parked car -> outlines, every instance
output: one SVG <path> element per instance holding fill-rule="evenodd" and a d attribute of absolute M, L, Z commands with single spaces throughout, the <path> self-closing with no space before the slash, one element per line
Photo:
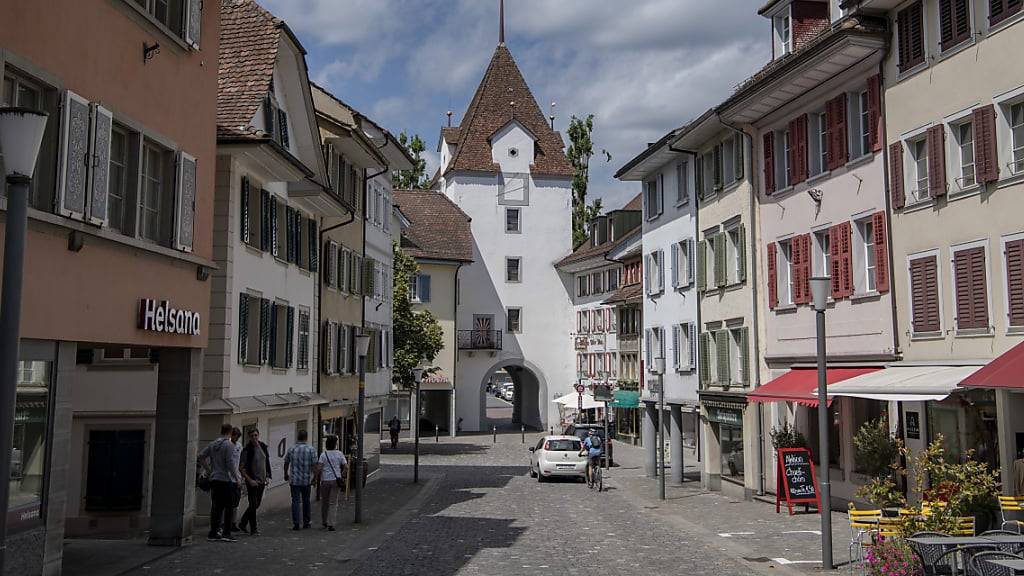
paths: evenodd
<path fill-rule="evenodd" d="M 564 436 L 545 436 L 536 445 L 529 448 L 530 454 L 530 476 L 538 478 L 540 482 L 553 477 L 586 478 L 587 457 L 581 455 L 582 443 L 576 436 L 562 435 Z"/>
<path fill-rule="evenodd" d="M 505 389 L 503 393 L 503 397 L 506 401 L 511 402 L 513 401 L 514 396 L 514 392 L 513 388 L 510 387 Z"/>

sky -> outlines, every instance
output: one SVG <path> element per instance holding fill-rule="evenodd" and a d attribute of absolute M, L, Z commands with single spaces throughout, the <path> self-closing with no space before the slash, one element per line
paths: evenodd
<path fill-rule="evenodd" d="M 564 134 L 571 116 L 594 115 L 594 157 L 591 162 L 588 199 L 601 198 L 606 209 L 619 208 L 639 192 L 639 184 L 618 182 L 612 177 L 618 169 L 665 133 L 695 118 L 730 95 L 734 87 L 770 60 L 770 30 L 768 21 L 755 13 L 762 0 L 506 0 L 506 41 L 545 116 L 555 102 L 556 128 Z M 453 111 L 453 124 L 459 123 L 492 55 L 498 39 L 498 0 L 258 0 L 263 6 L 288 23 L 305 47 L 311 79 L 394 133 L 418 134 L 426 141 L 428 169 L 432 175 L 438 164 L 437 142 L 448 111 Z"/>

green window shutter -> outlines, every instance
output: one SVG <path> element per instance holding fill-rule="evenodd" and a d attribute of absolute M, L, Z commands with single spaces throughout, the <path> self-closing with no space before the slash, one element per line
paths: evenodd
<path fill-rule="evenodd" d="M 727 283 L 727 272 L 726 267 L 727 261 L 726 239 L 724 233 L 720 232 L 712 237 L 714 256 L 714 281 L 716 287 L 724 287 Z"/>
<path fill-rule="evenodd" d="M 294 351 L 294 338 L 295 316 L 295 309 L 292 305 L 287 307 L 286 340 L 285 363 L 285 368 L 291 368 L 293 363 Z"/>
<path fill-rule="evenodd" d="M 750 377 L 749 344 L 749 329 L 744 327 L 739 330 L 739 350 L 742 385 L 749 386 L 751 381 Z"/>
<path fill-rule="evenodd" d="M 703 200 L 704 196 L 704 177 L 703 156 L 697 156 L 695 159 L 695 181 L 696 193 L 699 200 Z"/>
<path fill-rule="evenodd" d="M 737 134 L 734 139 L 734 146 L 735 158 L 734 162 L 735 172 L 735 177 L 736 181 L 742 180 L 744 176 L 744 146 L 745 140 L 743 136 L 739 134 Z"/>
<path fill-rule="evenodd" d="M 699 360 L 698 364 L 699 380 L 702 387 L 706 387 L 710 382 L 709 366 L 710 364 L 710 334 L 706 332 L 702 332 L 699 336 Z"/>
<path fill-rule="evenodd" d="M 747 256 L 746 253 L 746 242 L 745 225 L 741 224 L 737 228 L 738 243 L 737 247 L 738 255 L 737 261 L 738 259 L 737 281 L 741 283 L 746 281 Z"/>
<path fill-rule="evenodd" d="M 729 343 L 730 335 L 728 330 L 718 330 L 715 335 L 716 355 L 718 374 L 718 383 L 724 386 L 731 384 L 730 363 L 730 348 Z"/>
<path fill-rule="evenodd" d="M 249 298 L 247 294 L 241 293 L 239 296 L 239 301 L 238 334 L 239 338 L 238 347 L 238 358 L 239 364 L 245 364 L 247 359 L 248 323 L 248 319 L 249 309 L 248 311 Z"/>
<path fill-rule="evenodd" d="M 698 291 L 702 291 L 706 290 L 706 258 L 707 240 L 700 240 L 697 245 L 697 268 L 696 272 L 697 282 L 697 287 Z"/>
<path fill-rule="evenodd" d="M 363 260 L 362 277 L 362 287 L 363 285 L 362 293 L 369 296 L 373 295 L 374 287 L 374 260 L 368 258 Z"/>
<path fill-rule="evenodd" d="M 245 243 L 249 244 L 250 240 L 249 209 L 250 183 L 248 177 L 243 176 L 241 180 L 240 197 L 239 196 L 241 213 L 240 214 L 240 230 L 241 240 Z"/>

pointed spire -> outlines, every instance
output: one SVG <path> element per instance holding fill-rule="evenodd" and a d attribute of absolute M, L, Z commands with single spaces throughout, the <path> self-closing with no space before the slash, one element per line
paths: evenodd
<path fill-rule="evenodd" d="M 505 45 L 504 19 L 504 0 L 499 0 L 499 45 Z"/>

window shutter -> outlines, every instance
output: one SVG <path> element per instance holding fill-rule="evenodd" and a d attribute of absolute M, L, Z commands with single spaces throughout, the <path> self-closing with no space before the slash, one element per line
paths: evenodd
<path fill-rule="evenodd" d="M 664 282 L 665 262 L 663 249 L 657 252 L 658 274 L 657 293 L 662 294 L 664 290 L 665 283 Z"/>
<path fill-rule="evenodd" d="M 698 291 L 705 291 L 707 282 L 706 263 L 707 240 L 700 240 L 697 245 L 697 267 L 696 265 L 697 287 Z"/>
<path fill-rule="evenodd" d="M 842 255 L 842 262 L 843 268 L 842 272 L 843 288 L 843 293 L 844 297 L 852 296 L 854 291 L 852 253 L 852 224 L 848 221 L 839 225 L 841 233 L 840 236 Z"/>
<path fill-rule="evenodd" d="M 698 376 L 701 387 L 707 387 L 710 383 L 709 365 L 710 363 L 710 334 L 706 332 L 702 332 L 699 336 L 699 351 Z"/>
<path fill-rule="evenodd" d="M 696 248 L 693 239 L 685 239 L 684 243 L 686 251 L 687 265 L 687 272 L 685 280 L 687 286 L 692 286 L 694 283 L 694 277 L 696 265 Z"/>
<path fill-rule="evenodd" d="M 723 148 L 722 143 L 714 146 L 712 150 L 713 170 L 713 183 L 716 190 L 720 190 L 723 186 L 724 179 L 723 152 Z"/>
<path fill-rule="evenodd" d="M 280 209 L 280 201 L 275 197 L 271 200 L 270 209 L 271 244 L 271 252 L 275 257 L 279 256 L 280 250 L 280 238 L 283 231 L 279 231 L 278 220 L 277 214 Z"/>
<path fill-rule="evenodd" d="M 891 144 L 889 148 L 890 152 L 889 156 L 890 168 L 890 182 L 889 182 L 892 205 L 894 209 L 902 209 L 905 205 L 905 184 L 903 168 L 904 167 L 903 148 L 903 143 L 898 141 Z"/>
<path fill-rule="evenodd" d="M 916 259 L 911 262 L 911 282 L 913 329 L 914 333 L 938 332 L 941 326 L 939 311 L 939 302 L 937 268 L 937 260 L 935 256 Z"/>
<path fill-rule="evenodd" d="M 976 180 L 980 183 L 986 183 L 996 181 L 999 173 L 997 144 L 996 139 L 995 114 L 994 106 L 990 104 L 973 110 L 972 118 L 974 133 L 976 170 L 977 174 Z"/>
<path fill-rule="evenodd" d="M 995 25 L 1021 10 L 1022 4 L 1021 0 L 989 0 L 989 20 L 991 25 Z"/>
<path fill-rule="evenodd" d="M 745 140 L 741 134 L 736 134 L 734 137 L 734 168 L 735 180 L 738 181 L 742 180 L 744 176 L 744 148 Z"/>
<path fill-rule="evenodd" d="M 1004 252 L 1006 263 L 1008 312 L 1008 322 L 1009 326 L 1017 327 L 1024 326 L 1024 239 L 1005 243 Z"/>
<path fill-rule="evenodd" d="M 727 257 L 726 240 L 725 233 L 720 232 L 711 237 L 713 247 L 715 260 L 714 265 L 715 286 L 719 288 L 724 287 L 727 283 L 727 269 L 726 271 Z"/>
<path fill-rule="evenodd" d="M 847 116 L 847 108 L 846 93 L 839 95 L 828 103 L 827 110 L 827 121 L 829 125 L 828 149 L 829 169 L 834 170 L 845 165 L 848 159 Z"/>
<path fill-rule="evenodd" d="M 877 152 L 882 150 L 883 143 L 882 132 L 882 123 L 881 81 L 882 79 L 881 74 L 877 74 L 868 78 L 867 84 L 869 128 L 869 140 L 872 152 Z"/>
<path fill-rule="evenodd" d="M 953 45 L 955 35 L 954 30 L 953 0 L 939 0 L 939 21 L 940 45 L 944 50 Z"/>
<path fill-rule="evenodd" d="M 653 357 L 652 348 L 652 329 L 646 329 L 645 332 L 644 348 L 645 350 L 645 359 L 649 370 L 654 368 L 652 362 Z"/>
<path fill-rule="evenodd" d="M 431 298 L 431 276 L 427 275 L 421 275 L 420 278 L 420 288 L 419 292 L 420 298 L 422 302 L 430 302 Z"/>
<path fill-rule="evenodd" d="M 750 381 L 750 377 L 749 346 L 748 328 L 744 327 L 739 329 L 739 355 L 741 379 L 740 384 L 749 385 Z"/>
<path fill-rule="evenodd" d="M 680 261 L 679 252 L 679 243 L 673 243 L 670 250 L 671 256 L 671 284 L 673 288 L 678 288 L 680 284 L 679 265 Z"/>
<path fill-rule="evenodd" d="M 199 49 L 201 36 L 202 12 L 202 8 L 203 0 L 186 0 L 185 5 L 186 10 L 184 31 L 185 33 L 184 41 L 194 49 Z"/>
<path fill-rule="evenodd" d="M 657 213 L 659 215 L 663 213 L 664 205 L 664 174 L 659 174 L 658 179 L 658 188 L 656 193 Z"/>
<path fill-rule="evenodd" d="M 900 12 L 897 18 L 899 38 L 899 70 L 902 72 L 910 69 L 924 61 L 923 15 L 922 2 L 919 1 Z"/>
<path fill-rule="evenodd" d="M 269 191 L 265 189 L 261 189 L 260 196 L 260 249 L 263 251 L 269 251 L 271 247 L 270 219 L 271 205 L 271 199 Z"/>
<path fill-rule="evenodd" d="M 805 234 L 795 238 L 794 243 L 799 246 L 799 274 L 795 279 L 799 282 L 801 297 L 801 303 L 806 304 L 812 302 L 812 296 L 810 288 L 810 278 L 812 274 L 811 241 L 811 234 Z"/>
<path fill-rule="evenodd" d="M 321 358 L 322 372 L 329 375 L 331 374 L 331 362 L 332 355 L 330 354 L 331 330 L 332 326 L 331 322 L 326 321 L 322 323 L 321 334 Z"/>
<path fill-rule="evenodd" d="M 374 260 L 366 257 L 363 262 L 362 271 L 362 288 L 361 293 L 368 296 L 373 295 L 374 283 Z"/>
<path fill-rule="evenodd" d="M 62 215 L 80 219 L 84 218 L 86 211 L 87 190 L 89 183 L 91 112 L 89 102 L 80 96 L 70 91 L 65 91 L 63 100 L 61 124 L 61 159 L 58 180 L 58 212 Z"/>
<path fill-rule="evenodd" d="M 804 304 L 808 301 L 806 297 L 805 285 L 803 281 L 803 236 L 799 235 L 794 237 L 790 240 L 790 274 L 792 286 L 792 298 L 793 304 Z"/>
<path fill-rule="evenodd" d="M 940 124 L 928 129 L 926 140 L 928 152 L 928 183 L 929 195 L 933 197 L 939 197 L 946 195 L 945 145 L 945 132 L 944 125 Z"/>
<path fill-rule="evenodd" d="M 885 293 L 889 291 L 890 287 L 890 279 L 888 253 L 887 238 L 887 230 L 885 212 L 879 211 L 872 215 L 872 226 L 876 269 L 875 267 L 876 290 L 880 293 Z"/>
<path fill-rule="evenodd" d="M 288 129 L 288 117 L 287 113 L 284 109 L 280 108 L 277 110 L 279 133 L 280 143 L 286 150 L 290 148 L 290 141 Z"/>
<path fill-rule="evenodd" d="M 239 222 L 240 237 L 243 243 L 249 243 L 250 239 L 250 231 L 249 214 L 250 208 L 249 204 L 250 184 L 248 177 L 244 176 L 241 179 L 239 202 L 240 208 L 240 224 Z"/>
<path fill-rule="evenodd" d="M 909 13 L 905 10 L 897 14 L 898 57 L 898 69 L 901 71 L 908 69 L 910 43 L 909 38 Z"/>
<path fill-rule="evenodd" d="M 702 201 L 704 197 L 704 174 L 702 157 L 696 155 L 694 164 L 695 182 L 697 198 Z"/>
<path fill-rule="evenodd" d="M 316 221 L 312 219 L 309 219 L 309 244 L 309 248 L 310 252 L 309 257 L 309 271 L 316 273 L 318 270 L 318 250 L 319 244 Z"/>
<path fill-rule="evenodd" d="M 673 366 L 678 371 L 681 367 L 682 356 L 680 348 L 681 336 L 681 326 L 677 324 L 672 326 L 673 330 Z"/>
<path fill-rule="evenodd" d="M 775 192 L 774 155 L 774 132 L 768 131 L 763 135 L 764 163 L 763 170 L 764 174 L 765 194 L 770 195 Z"/>
<path fill-rule="evenodd" d="M 285 205 L 285 211 L 286 215 L 285 219 L 286 227 L 286 232 L 285 236 L 286 240 L 286 255 L 285 260 L 288 262 L 294 262 L 294 251 L 295 247 L 294 242 L 294 210 L 291 206 Z"/>
<path fill-rule="evenodd" d="M 954 0 L 954 9 L 953 13 L 955 21 L 954 29 L 955 39 L 956 43 L 969 39 L 971 34 L 970 17 L 970 4 L 969 0 Z"/>
<path fill-rule="evenodd" d="M 194 236 L 194 224 L 197 177 L 197 168 L 196 159 L 183 151 L 178 151 L 176 161 L 177 170 L 176 177 L 175 240 L 175 247 L 179 250 L 191 252 L 193 248 Z"/>
<path fill-rule="evenodd" d="M 831 286 L 832 298 L 836 300 L 841 299 L 844 295 L 844 291 L 842 253 L 841 239 L 842 235 L 842 223 L 829 228 L 830 268 Z"/>
<path fill-rule="evenodd" d="M 106 226 L 108 219 L 109 169 L 112 125 L 112 113 L 98 104 L 91 104 L 92 121 L 91 142 L 91 152 L 89 170 L 89 201 L 88 216 L 89 222 L 101 226 Z"/>
<path fill-rule="evenodd" d="M 350 373 L 351 371 L 348 365 L 347 340 L 348 327 L 340 323 L 336 323 L 333 329 L 332 337 L 336 341 L 334 353 L 335 358 L 334 361 L 337 373 L 341 374 Z"/>
<path fill-rule="evenodd" d="M 273 367 L 279 367 L 282 359 L 278 357 L 278 314 L 279 304 L 272 303 L 270 307 L 270 320 L 269 343 L 269 364 Z"/>
<path fill-rule="evenodd" d="M 238 360 L 239 364 L 245 364 L 247 360 L 248 348 L 247 349 L 248 335 L 248 329 L 249 299 L 248 295 L 244 293 L 240 293 L 239 298 L 238 335 Z"/>
<path fill-rule="evenodd" d="M 737 236 L 738 240 L 737 249 L 737 282 L 742 283 L 746 281 L 746 268 L 747 264 L 745 234 L 745 225 L 741 224 L 737 228 Z"/>
<path fill-rule="evenodd" d="M 267 363 L 269 359 L 271 310 L 270 301 L 264 298 L 260 298 L 260 343 L 259 364 L 262 365 Z"/>
<path fill-rule="evenodd" d="M 791 184 L 795 184 L 805 181 L 807 177 L 807 119 L 806 115 L 800 115 L 789 122 L 789 129 L 791 140 L 790 144 L 789 157 L 790 168 L 792 176 L 792 180 Z"/>
<path fill-rule="evenodd" d="M 728 330 L 720 330 L 715 333 L 716 356 L 718 375 L 718 383 L 723 386 L 727 386 L 731 383 L 730 362 L 730 336 Z"/>
<path fill-rule="evenodd" d="M 688 329 L 688 367 L 691 371 L 695 368 L 697 360 L 696 356 L 698 343 L 697 344 L 696 329 L 696 324 L 691 323 L 687 325 Z"/>
<path fill-rule="evenodd" d="M 655 293 L 653 284 L 652 283 L 652 277 L 653 265 L 652 263 L 653 253 L 646 255 L 644 262 L 644 271 L 646 292 L 649 296 Z"/>
<path fill-rule="evenodd" d="M 766 256 L 767 270 L 768 293 L 769 309 L 775 309 L 778 305 L 778 286 L 777 263 L 777 247 L 776 243 L 769 243 L 767 246 L 767 258 Z"/>
<path fill-rule="evenodd" d="M 285 361 L 285 368 L 291 368 L 293 364 L 294 352 L 294 338 L 295 316 L 295 308 L 292 306 L 287 306 L 286 336 Z"/>
<path fill-rule="evenodd" d="M 269 94 L 264 97 L 263 107 L 265 128 L 265 132 L 269 137 L 274 138 L 275 132 L 274 128 L 276 121 L 276 108 Z"/>
<path fill-rule="evenodd" d="M 985 251 L 983 247 L 978 247 L 959 251 L 954 254 L 955 287 L 957 322 L 957 329 L 988 329 L 988 323 L 987 282 L 985 260 Z"/>

